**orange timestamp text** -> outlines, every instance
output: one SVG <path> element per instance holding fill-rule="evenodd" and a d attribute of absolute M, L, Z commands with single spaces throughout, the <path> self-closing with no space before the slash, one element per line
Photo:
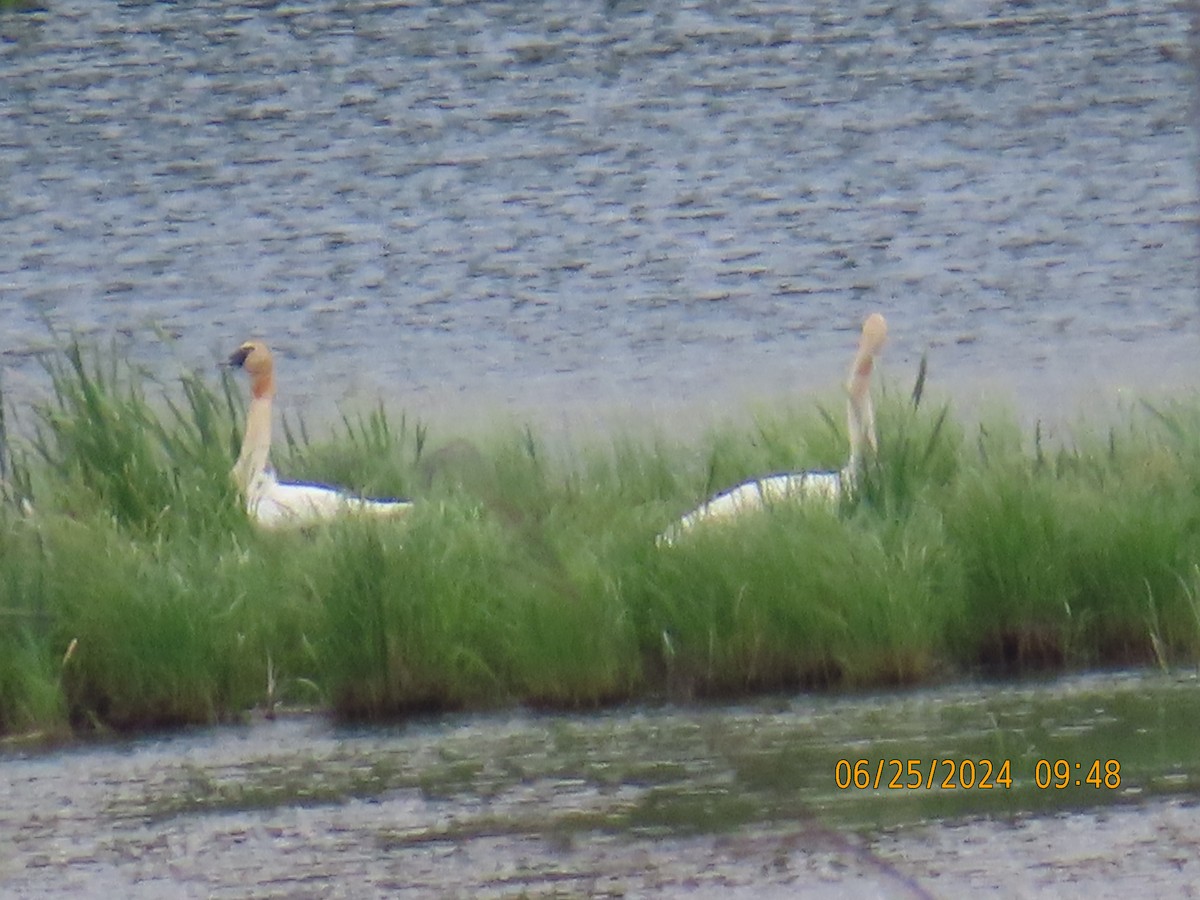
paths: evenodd
<path fill-rule="evenodd" d="M 851 759 L 836 760 L 834 768 L 835 786 L 840 790 L 931 790 L 936 788 L 946 790 L 976 790 L 1011 789 L 1014 784 L 1012 760 L 931 758 L 927 759 Z M 1115 790 L 1121 786 L 1121 769 L 1119 761 L 1114 759 L 1081 761 L 1038 759 L 1033 765 L 1033 783 L 1039 789 L 1064 789 L 1073 786 Z"/>

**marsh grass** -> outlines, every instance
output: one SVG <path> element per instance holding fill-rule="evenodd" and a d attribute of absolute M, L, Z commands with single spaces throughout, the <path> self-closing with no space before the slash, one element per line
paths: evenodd
<path fill-rule="evenodd" d="M 1046 450 L 1035 433 L 1032 458 L 1015 452 L 1014 428 L 981 431 L 977 457 L 965 466 L 945 507 L 948 531 L 962 558 L 968 606 L 975 611 L 963 644 L 988 661 L 1008 668 L 1150 662 L 1159 651 L 1184 659 L 1198 651 L 1197 634 L 1180 580 L 1198 550 L 1196 474 L 1184 430 L 1139 418 L 1120 433 L 1114 428 L 1100 435 L 1083 429 L 1072 445 Z"/>
<path fill-rule="evenodd" d="M 879 452 L 866 457 L 859 487 L 860 498 L 887 518 L 902 518 L 908 515 L 928 492 L 937 492 L 952 483 L 958 474 L 964 439 L 961 427 L 953 421 L 949 403 L 928 401 L 925 396 L 926 360 L 922 358 L 913 390 L 907 399 L 897 395 L 885 383 L 877 417 Z"/>
<path fill-rule="evenodd" d="M 421 462 L 428 431 L 426 427 L 402 415 L 397 428 L 393 428 L 383 408 L 379 407 L 367 414 L 355 417 L 343 416 L 340 428 L 323 440 L 313 440 L 302 417 L 291 420 L 285 417 L 281 428 L 284 439 L 275 449 L 272 462 L 284 477 L 303 481 L 334 484 L 363 496 L 403 498 L 411 494 L 415 471 Z"/>
<path fill-rule="evenodd" d="M 52 610 L 46 606 L 43 588 L 44 568 L 37 536 L 12 510 L 7 508 L 0 518 L 0 557 L 6 561 L 0 569 L 0 734 L 38 730 L 60 730 L 65 724 L 65 705 L 57 660 L 67 648 L 57 649 L 53 640 L 54 618 Z"/>
<path fill-rule="evenodd" d="M 727 695 L 759 690 L 914 682 L 935 673 L 946 616 L 954 607 L 942 590 L 953 586 L 946 562 L 930 558 L 936 552 L 921 542 L 937 524 L 932 516 L 915 523 L 912 534 L 863 510 L 840 513 L 833 509 L 776 506 L 753 521 L 728 528 L 713 528 L 660 554 L 639 605 L 640 632 L 648 655 L 658 648 L 673 685 L 687 693 Z"/>
<path fill-rule="evenodd" d="M 328 618 L 328 668 L 337 709 L 345 716 L 378 718 L 416 709 L 442 709 L 527 701 L 562 706 L 589 706 L 613 695 L 623 695 L 620 684 L 635 656 L 622 650 L 619 605 L 601 592 L 584 594 L 554 554 L 527 545 L 528 537 L 464 501 L 441 503 L 416 513 L 406 527 L 370 528 L 364 523 L 347 523 L 330 542 L 326 569 L 330 581 L 319 586 Z M 402 538 L 403 552 L 395 551 Z"/>
<path fill-rule="evenodd" d="M 998 415 L 964 427 L 948 404 L 927 397 L 922 373 L 911 392 L 884 385 L 878 396 L 879 447 L 852 493 L 835 506 L 779 506 L 660 548 L 655 536 L 707 495 L 757 473 L 842 465 L 847 448 L 837 400 L 758 414 L 751 428 L 717 427 L 694 447 L 657 435 L 547 445 L 531 427 L 516 426 L 467 442 L 378 409 L 317 432 L 298 420 L 284 426 L 273 460 L 288 477 L 327 482 L 369 494 L 413 496 L 418 505 L 403 521 L 344 521 L 319 529 L 265 534 L 249 527 L 229 479 L 244 408 L 237 385 L 186 374 L 162 383 L 104 353 L 71 343 L 48 364 L 54 396 L 37 410 L 29 443 L 3 447 L 12 492 L 34 497 L 34 514 L 0 503 L 0 730 L 142 727 L 229 719 L 279 705 L 328 706 L 345 719 L 378 719 L 419 711 L 522 704 L 584 709 L 629 699 L 739 696 L 748 692 L 915 683 L 983 671 L 1140 663 L 1168 666 L 1200 660 L 1200 400 L 1126 409 L 1107 429 L 1080 428 L 1053 442 Z"/>
<path fill-rule="evenodd" d="M 20 629 L 1 638 L 0 644 L 29 660 L 17 668 L 27 680 L 8 691 L 5 710 L 42 709 L 42 728 L 68 722 L 76 728 L 140 728 L 226 720 L 271 700 L 305 706 L 324 703 L 313 640 L 319 638 L 320 616 L 304 596 L 304 583 L 286 575 L 279 548 L 267 540 L 252 549 L 231 538 L 225 542 L 184 537 L 144 539 L 101 513 L 63 515 L 38 511 L 36 522 L 22 526 L 36 532 L 38 549 L 6 567 L 18 583 L 6 600 Z M 272 697 L 268 697 L 268 677 L 279 682 Z M 49 702 L 48 686 L 54 686 L 54 702 Z"/>
<path fill-rule="evenodd" d="M 174 399 L 145 372 L 121 363 L 114 347 L 107 355 L 83 347 L 73 340 L 61 354 L 46 359 L 54 398 L 37 410 L 33 448 L 56 485 L 62 486 L 62 502 L 73 504 L 75 512 L 103 511 L 123 526 L 144 536 L 181 530 L 199 535 L 215 534 L 237 528 L 245 519 L 238 515 L 228 461 L 239 439 L 233 422 L 241 410 L 227 378 L 218 392 L 193 375 L 183 375 L 178 382 L 183 399 Z M 148 386 L 162 397 L 156 405 L 147 394 Z"/>

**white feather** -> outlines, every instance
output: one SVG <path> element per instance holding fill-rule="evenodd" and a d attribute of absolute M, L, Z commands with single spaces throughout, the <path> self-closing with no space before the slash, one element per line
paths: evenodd
<path fill-rule="evenodd" d="M 363 515 L 387 517 L 404 514 L 412 508 L 412 502 L 397 500 L 380 500 L 360 498 L 322 485 L 278 481 L 273 470 L 267 469 L 253 477 L 246 494 L 246 506 L 248 514 L 259 525 L 269 529 L 309 525 L 354 515 Z"/>
<path fill-rule="evenodd" d="M 659 537 L 659 543 L 673 544 L 687 532 L 702 524 L 732 519 L 751 512 L 763 510 L 776 503 L 806 502 L 821 501 L 834 504 L 848 486 L 845 482 L 851 480 L 849 471 L 837 472 L 811 471 L 799 473 L 787 473 L 750 480 L 716 495 L 673 525 Z"/>

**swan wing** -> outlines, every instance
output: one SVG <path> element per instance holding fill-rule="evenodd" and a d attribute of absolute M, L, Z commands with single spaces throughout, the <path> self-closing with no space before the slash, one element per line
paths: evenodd
<path fill-rule="evenodd" d="M 750 480 L 716 495 L 694 511 L 685 516 L 660 537 L 660 542 L 672 543 L 688 531 L 706 522 L 726 521 L 748 513 L 765 509 L 778 502 L 796 502 L 819 501 L 831 503 L 838 499 L 842 490 L 842 476 L 839 472 L 816 472 L 788 473 Z"/>
<path fill-rule="evenodd" d="M 255 480 L 246 506 L 251 518 L 259 524 L 269 528 L 306 525 L 329 521 L 346 515 L 363 514 L 382 516 L 400 515 L 412 509 L 411 502 L 361 499 L 325 486 L 301 483 L 279 482 L 269 470 Z"/>

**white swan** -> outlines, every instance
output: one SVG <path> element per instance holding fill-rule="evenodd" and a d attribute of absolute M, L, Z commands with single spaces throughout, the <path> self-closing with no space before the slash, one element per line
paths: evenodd
<path fill-rule="evenodd" d="M 228 360 L 229 366 L 245 370 L 250 377 L 251 396 L 240 454 L 232 470 L 232 476 L 245 502 L 248 515 L 258 524 L 267 528 L 308 525 L 352 514 L 391 516 L 404 514 L 413 507 L 410 501 L 363 499 L 323 485 L 279 481 L 269 463 L 272 405 L 275 394 L 274 364 L 270 351 L 263 342 L 251 341 L 240 346 Z"/>
<path fill-rule="evenodd" d="M 811 471 L 779 474 L 750 480 L 718 494 L 673 525 L 659 537 L 659 543 L 672 544 L 684 534 L 702 523 L 725 520 L 756 510 L 761 510 L 776 502 L 815 500 L 828 503 L 836 502 L 843 493 L 852 489 L 861 464 L 864 447 L 877 450 L 873 407 L 869 392 L 870 380 L 875 358 L 886 339 L 887 331 L 886 321 L 880 313 L 874 313 L 865 320 L 859 345 L 847 382 L 847 411 L 850 457 L 842 471 Z"/>

